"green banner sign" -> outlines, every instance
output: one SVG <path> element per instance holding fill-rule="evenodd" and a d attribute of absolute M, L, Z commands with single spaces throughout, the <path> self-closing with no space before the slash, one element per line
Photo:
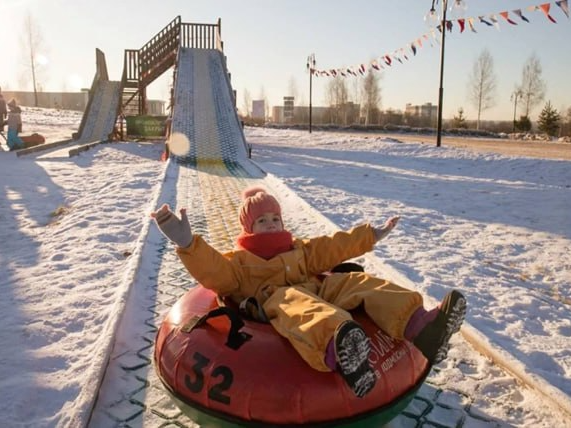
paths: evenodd
<path fill-rule="evenodd" d="M 165 123 L 167 116 L 126 116 L 127 131 L 127 135 L 131 136 L 152 137 L 165 137 Z"/>

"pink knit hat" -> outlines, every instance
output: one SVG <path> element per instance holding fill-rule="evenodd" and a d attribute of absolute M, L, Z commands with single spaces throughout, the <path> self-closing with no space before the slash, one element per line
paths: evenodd
<path fill-rule="evenodd" d="M 277 200 L 263 188 L 254 186 L 246 189 L 242 192 L 242 197 L 243 203 L 239 213 L 240 222 L 244 231 L 248 233 L 252 233 L 252 227 L 255 220 L 262 215 L 269 212 L 277 214 L 281 217 L 281 208 Z"/>

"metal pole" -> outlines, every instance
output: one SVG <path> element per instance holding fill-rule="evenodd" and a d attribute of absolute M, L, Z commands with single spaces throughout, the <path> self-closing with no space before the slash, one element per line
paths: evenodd
<path fill-rule="evenodd" d="M 312 82 L 313 68 L 310 68 L 310 78 L 309 97 L 309 133 L 312 133 Z"/>
<path fill-rule="evenodd" d="M 442 4 L 441 36 L 440 66 L 440 79 L 439 94 L 438 111 L 437 134 L 436 146 L 441 147 L 442 121 L 443 95 L 444 66 L 445 48 L 446 17 L 447 5 L 447 0 L 441 0 Z"/>
<path fill-rule="evenodd" d="M 309 133 L 313 132 L 312 131 L 312 78 L 314 71 L 316 63 L 315 58 L 315 54 L 312 53 L 307 59 L 307 68 L 309 72 Z"/>
<path fill-rule="evenodd" d="M 519 94 L 517 90 L 515 93 L 514 91 L 514 110 L 513 127 L 513 131 L 515 134 L 516 128 L 516 115 L 518 96 Z"/>

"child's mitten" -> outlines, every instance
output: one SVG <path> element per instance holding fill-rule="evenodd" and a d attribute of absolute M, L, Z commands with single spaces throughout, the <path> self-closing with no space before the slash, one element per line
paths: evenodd
<path fill-rule="evenodd" d="M 181 218 L 179 219 L 170 209 L 168 205 L 164 204 L 158 211 L 151 214 L 160 230 L 163 235 L 180 247 L 183 248 L 189 247 L 192 242 L 193 238 L 188 218 L 186 214 L 186 209 L 181 209 L 180 212 Z"/>
<path fill-rule="evenodd" d="M 374 227 L 375 238 L 377 242 L 385 237 L 386 237 L 397 224 L 401 217 L 397 216 L 393 216 L 388 219 L 382 227 Z"/>

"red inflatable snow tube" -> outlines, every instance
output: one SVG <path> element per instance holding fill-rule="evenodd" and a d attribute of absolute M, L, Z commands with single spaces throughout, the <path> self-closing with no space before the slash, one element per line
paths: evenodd
<path fill-rule="evenodd" d="M 430 366 L 420 352 L 409 343 L 392 339 L 376 327 L 361 310 L 353 314 L 371 338 L 372 346 L 370 361 L 376 372 L 378 380 L 373 390 L 363 398 L 357 398 L 336 372 L 317 372 L 307 365 L 285 339 L 278 335 L 270 324 L 246 320 L 230 315 L 238 313 L 220 304 L 216 294 L 198 285 L 186 293 L 171 309 L 158 332 L 155 345 L 154 360 L 159 377 L 179 407 L 195 421 L 210 426 L 312 426 L 341 426 L 359 421 L 374 420 L 375 427 L 395 417 L 410 401 L 430 370 Z"/>

